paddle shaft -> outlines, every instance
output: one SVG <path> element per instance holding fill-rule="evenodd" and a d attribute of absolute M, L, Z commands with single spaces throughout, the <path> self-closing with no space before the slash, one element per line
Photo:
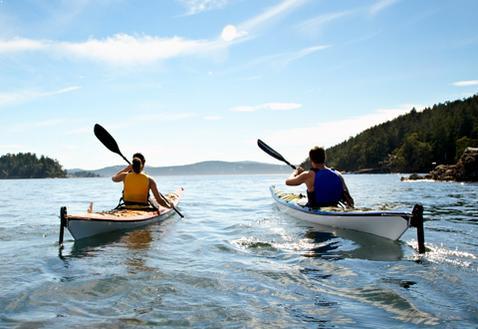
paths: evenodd
<path fill-rule="evenodd" d="M 272 157 L 287 164 L 288 165 L 293 169 L 297 169 L 297 167 L 289 162 L 279 153 L 273 149 L 268 145 L 261 140 L 259 138 L 257 141 L 258 146 L 266 153 Z"/>
<path fill-rule="evenodd" d="M 105 128 L 98 124 L 95 124 L 94 129 L 95 136 L 101 141 L 104 146 L 114 153 L 120 155 L 130 166 L 131 163 L 121 152 L 114 138 L 107 132 Z M 182 218 L 184 217 L 170 201 L 168 200 L 158 191 L 159 196 L 168 203 L 169 203 L 175 212 Z"/>
<path fill-rule="evenodd" d="M 131 163 L 123 154 L 119 153 L 120 156 L 130 165 L 131 165 Z"/>
<path fill-rule="evenodd" d="M 290 166 L 291 168 L 295 170 L 296 169 L 298 168 L 296 166 L 291 164 L 288 162 L 284 160 L 284 162 Z"/>

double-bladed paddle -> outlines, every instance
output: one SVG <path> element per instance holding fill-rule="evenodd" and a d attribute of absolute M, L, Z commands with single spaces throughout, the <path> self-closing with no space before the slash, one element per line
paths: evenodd
<path fill-rule="evenodd" d="M 297 169 L 295 165 L 293 165 L 286 160 L 282 155 L 273 149 L 261 140 L 259 138 L 257 141 L 258 146 L 266 153 L 272 157 L 287 164 L 288 165 L 292 168 L 295 169 Z"/>
<path fill-rule="evenodd" d="M 132 163 L 122 154 L 116 141 L 115 140 L 107 130 L 100 125 L 99 124 L 95 124 L 94 129 L 94 133 L 97 138 L 101 141 L 104 146 L 114 153 L 119 154 L 128 164 Z M 172 207 L 181 218 L 185 217 L 177 210 L 177 209 L 172 203 L 170 203 Z M 162 194 L 158 191 L 159 195 L 165 200 L 169 202 Z"/>

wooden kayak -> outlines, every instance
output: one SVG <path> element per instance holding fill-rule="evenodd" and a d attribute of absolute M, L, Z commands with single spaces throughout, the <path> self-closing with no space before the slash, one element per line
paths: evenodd
<path fill-rule="evenodd" d="M 362 211 L 354 209 L 349 210 L 337 207 L 311 208 L 306 206 L 307 198 L 299 194 L 287 193 L 281 191 L 274 186 L 270 186 L 270 191 L 272 196 L 278 206 L 279 210 L 293 217 L 310 222 L 333 227 L 369 233 L 385 238 L 393 240 L 398 240 L 411 225 L 412 213 L 404 212 L 382 211 Z"/>
<path fill-rule="evenodd" d="M 154 209 L 141 210 L 120 208 L 102 212 L 88 212 L 80 214 L 67 214 L 66 207 L 61 208 L 60 246 L 63 241 L 63 230 L 65 226 L 76 241 L 78 240 L 109 232 L 123 230 L 128 230 L 162 221 L 170 217 L 175 214 L 174 210 L 169 208 L 159 207 L 159 211 Z M 183 194 L 183 189 L 179 188 L 174 192 L 168 193 L 165 197 L 176 206 L 177 206 Z"/>

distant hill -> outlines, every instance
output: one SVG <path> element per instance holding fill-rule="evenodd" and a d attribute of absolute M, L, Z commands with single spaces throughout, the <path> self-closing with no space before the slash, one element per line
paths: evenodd
<path fill-rule="evenodd" d="M 478 94 L 465 99 L 438 104 L 419 112 L 413 108 L 410 112 L 395 119 L 370 128 L 355 136 L 327 150 L 328 164 L 340 170 L 349 171 L 378 172 L 427 172 L 437 164 L 454 164 L 467 147 L 478 147 Z"/>
<path fill-rule="evenodd" d="M 288 173 L 292 170 L 287 166 L 270 164 L 250 161 L 231 162 L 221 161 L 206 161 L 187 165 L 176 166 L 152 167 L 146 166 L 145 172 L 152 176 L 197 175 L 217 175 L 250 174 L 263 174 L 284 173 Z M 123 168 L 125 167 L 121 165 L 119 166 L 111 166 L 96 170 L 90 170 L 89 172 L 103 177 L 107 176 L 107 177 L 111 176 Z M 80 171 L 82 169 L 72 169 L 67 172 Z"/>

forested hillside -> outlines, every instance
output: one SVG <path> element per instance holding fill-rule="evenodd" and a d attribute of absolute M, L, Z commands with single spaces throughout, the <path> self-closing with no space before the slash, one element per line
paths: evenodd
<path fill-rule="evenodd" d="M 478 146 L 478 94 L 466 99 L 435 105 L 420 112 L 413 109 L 407 114 L 368 129 L 356 136 L 327 150 L 328 165 L 344 171 L 357 171 L 367 169 L 372 169 L 383 172 L 428 172 L 436 164 L 448 164 L 455 163 L 467 146 Z"/>
<path fill-rule="evenodd" d="M 43 178 L 66 177 L 66 173 L 58 162 L 59 161 L 43 156 L 39 158 L 34 154 L 30 153 L 20 153 L 16 154 L 7 154 L 0 157 L 0 179 L 11 178 Z"/>

